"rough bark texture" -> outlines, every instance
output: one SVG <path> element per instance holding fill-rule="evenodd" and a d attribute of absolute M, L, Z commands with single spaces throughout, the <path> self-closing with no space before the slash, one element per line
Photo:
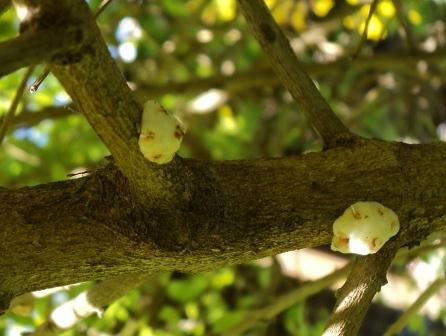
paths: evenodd
<path fill-rule="evenodd" d="M 333 149 L 292 158 L 223 162 L 204 162 L 176 159 L 173 165 L 180 174 L 165 177 L 170 181 L 184 178 L 193 179 L 192 188 L 185 190 L 187 195 L 177 207 L 169 209 L 142 207 L 136 201 L 128 182 L 113 165 L 98 171 L 87 177 L 14 190 L 0 189 L 0 239 L 2 246 L 1 270 L 5 270 L 0 281 L 0 287 L 4 299 L 32 290 L 93 279 L 98 279 L 130 272 L 147 272 L 168 270 L 199 271 L 242 262 L 290 250 L 330 243 L 332 222 L 351 204 L 359 200 L 377 201 L 394 210 L 400 218 L 404 218 L 399 238 L 400 243 L 421 239 L 430 232 L 445 227 L 444 208 L 446 197 L 446 172 L 442 168 L 446 162 L 446 145 L 440 143 L 428 145 L 408 145 L 368 140 L 360 142 L 353 146 Z M 157 189 L 150 191 L 156 196 Z"/>
<path fill-rule="evenodd" d="M 329 320 L 323 336 L 334 336 L 338 335 L 353 336 L 358 334 L 362 322 L 376 293 L 380 291 L 381 287 L 387 283 L 386 274 L 389 266 L 399 246 L 393 241 L 386 244 L 378 253 L 371 255 L 357 257 L 353 266 L 351 273 L 343 287 L 337 293 L 337 303 L 332 315 Z"/>
<path fill-rule="evenodd" d="M 13 1 L 30 7 L 31 14 L 23 28 L 30 34 L 39 34 L 45 29 L 59 28 L 62 16 L 66 25 L 75 27 L 83 42 L 74 49 L 58 55 L 51 65 L 52 70 L 113 155 L 114 162 L 88 176 L 78 179 L 12 190 L 0 188 L 0 238 L 2 254 L 0 261 L 0 310 L 5 309 L 12 297 L 32 290 L 131 273 L 156 272 L 168 270 L 199 271 L 242 262 L 290 250 L 330 243 L 332 222 L 351 204 L 358 201 L 377 201 L 394 210 L 400 218 L 402 226 L 396 245 L 414 242 L 431 232 L 446 227 L 444 209 L 446 198 L 446 145 L 441 143 L 426 145 L 410 145 L 358 139 L 329 150 L 296 157 L 247 161 L 210 162 L 176 159 L 169 165 L 157 166 L 146 161 L 140 152 L 137 143 L 141 107 L 134 99 L 121 73 L 111 58 L 87 5 L 79 0 Z"/>

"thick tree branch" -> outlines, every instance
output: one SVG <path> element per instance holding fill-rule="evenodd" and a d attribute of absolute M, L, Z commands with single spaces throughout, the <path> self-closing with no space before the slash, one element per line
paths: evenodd
<path fill-rule="evenodd" d="M 35 93 L 38 89 L 41 84 L 46 78 L 50 72 L 50 67 L 47 65 L 43 71 L 39 76 L 35 82 L 31 85 L 30 90 L 31 93 Z M 96 10 L 93 17 L 97 18 L 106 8 L 111 2 L 113 0 L 103 0 L 99 6 Z"/>
<path fill-rule="evenodd" d="M 85 178 L 11 191 L 0 188 L 0 239 L 3 251 L 0 268 L 9 270 L 0 280 L 0 309 L 5 309 L 11 297 L 35 289 L 135 272 L 175 270 L 198 271 L 241 262 L 292 249 L 326 244 L 331 240 L 331 223 L 347 206 L 358 200 L 378 201 L 391 208 L 401 217 L 411 219 L 405 221 L 395 246 L 413 239 L 419 239 L 431 231 L 445 226 L 444 210 L 446 173 L 441 168 L 445 163 L 446 146 L 442 144 L 411 146 L 356 139 L 345 147 L 339 147 L 321 153 L 286 159 L 211 163 L 177 159 L 166 167 L 155 167 L 144 159 L 137 144 L 141 107 L 134 99 L 121 73 L 111 58 L 87 5 L 81 1 L 41 1 L 21 1 L 40 11 L 30 11 L 29 34 L 39 33 L 42 26 L 56 29 L 61 22 L 53 21 L 55 13 L 61 11 L 67 26 L 74 29 L 79 48 L 71 52 L 54 55 L 49 61 L 52 70 L 113 155 L 118 168 L 111 166 Z M 327 105 L 308 76 L 301 69 L 286 39 L 271 17 L 263 3 L 256 1 L 239 0 L 266 50 L 270 52 L 276 72 L 296 99 L 303 105 L 308 117 L 330 148 L 345 137 L 352 136 Z M 358 293 L 358 302 L 368 302 L 377 289 L 371 286 L 369 291 Z M 373 265 L 382 254 L 378 254 L 359 266 Z M 347 287 L 357 289 L 358 279 L 353 277 Z M 430 157 L 428 165 L 424 159 L 427 152 Z"/>
<path fill-rule="evenodd" d="M 324 336 L 350 335 L 354 336 L 358 334 L 363 319 L 369 307 L 374 296 L 387 281 L 386 274 L 392 260 L 399 246 L 393 241 L 387 243 L 378 253 L 366 256 L 357 257 L 350 274 L 342 288 L 337 293 L 337 300 L 334 311 L 327 324 Z"/>
<path fill-rule="evenodd" d="M 167 167 L 159 167 L 148 162 L 141 153 L 138 146 L 139 128 L 142 107 L 134 100 L 132 92 L 128 87 L 124 78 L 111 56 L 97 26 L 94 18 L 87 4 L 82 0 L 53 2 L 45 0 L 34 1 L 22 0 L 22 6 L 39 7 L 39 16 L 35 17 L 31 16 L 27 19 L 36 24 L 52 27 L 55 12 L 65 13 L 64 19 L 69 27 L 72 24 L 81 34 L 83 43 L 81 47 L 82 53 L 75 58 L 68 58 L 64 65 L 51 64 L 51 70 L 59 80 L 73 100 L 76 106 L 85 116 L 96 132 L 110 151 L 117 165 L 133 186 L 135 192 L 134 196 L 142 203 L 149 205 L 155 203 L 159 206 L 169 207 L 167 204 L 178 202 L 180 197 L 188 197 L 183 192 L 189 180 L 183 180 L 179 183 L 170 183 L 166 177 L 176 173 Z M 157 199 L 150 198 L 152 190 L 157 190 Z"/>
<path fill-rule="evenodd" d="M 301 104 L 306 116 L 310 122 L 323 139 L 326 147 L 331 147 L 336 145 L 337 141 L 347 140 L 353 136 L 336 115 L 324 99 L 311 79 L 304 70 L 292 49 L 287 39 L 273 18 L 263 0 L 239 0 L 238 2 L 243 13 L 246 19 L 250 25 L 256 38 L 262 47 L 266 55 L 271 60 L 271 66 L 283 84 L 289 91 L 296 101 Z"/>
<path fill-rule="evenodd" d="M 395 144 L 369 140 L 359 140 L 356 144 L 291 158 L 220 162 L 203 162 L 177 159 L 172 162 L 176 180 L 188 179 L 192 181 L 183 192 L 189 196 L 170 208 L 143 207 L 135 203 L 131 187 L 117 169 L 111 166 L 84 178 L 14 190 L 0 188 L 0 238 L 2 249 L 0 269 L 8 269 L 0 279 L 1 306 L 7 309 L 10 298 L 33 290 L 130 273 L 174 270 L 185 271 L 200 271 L 243 262 L 290 250 L 327 244 L 331 241 L 333 221 L 351 204 L 360 200 L 377 201 L 394 210 L 400 218 L 409 218 L 402 225 L 398 239 L 398 244 L 420 239 L 429 233 L 445 227 L 444 205 L 446 201 L 446 173 L 444 169 L 446 154 L 446 144 L 416 145 Z M 149 189 L 152 198 L 157 198 L 158 189 Z M 423 160 L 429 154 L 429 161 Z"/>

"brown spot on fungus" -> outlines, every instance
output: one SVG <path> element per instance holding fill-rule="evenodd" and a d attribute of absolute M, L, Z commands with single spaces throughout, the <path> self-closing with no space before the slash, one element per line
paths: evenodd
<path fill-rule="evenodd" d="M 145 140 L 153 140 L 155 137 L 155 133 L 151 131 L 148 132 L 144 134 L 141 134 L 141 137 Z"/>
<path fill-rule="evenodd" d="M 397 215 L 390 209 L 376 202 L 371 201 L 369 202 L 357 202 L 345 210 L 342 216 L 336 219 L 333 225 L 333 236 L 331 248 L 336 251 L 344 253 L 353 253 L 361 255 L 365 255 L 375 253 L 393 236 L 399 231 L 399 223 Z"/>
<path fill-rule="evenodd" d="M 352 214 L 355 219 L 361 219 L 362 217 L 360 213 L 361 212 L 356 211 L 352 206 Z"/>
<path fill-rule="evenodd" d="M 178 125 L 177 125 L 174 133 L 174 137 L 178 139 L 180 139 L 184 136 L 184 132 L 182 128 Z"/>
<path fill-rule="evenodd" d="M 390 225 L 391 226 L 391 230 L 394 231 L 396 230 L 394 229 L 396 229 L 398 224 L 397 223 L 396 221 L 392 221 Z"/>
<path fill-rule="evenodd" d="M 378 237 L 375 237 L 371 242 L 371 248 L 373 251 L 376 247 L 378 243 Z"/>
<path fill-rule="evenodd" d="M 349 241 L 349 238 L 347 237 L 340 237 L 339 242 L 340 240 L 340 244 L 344 245 L 348 245 Z"/>

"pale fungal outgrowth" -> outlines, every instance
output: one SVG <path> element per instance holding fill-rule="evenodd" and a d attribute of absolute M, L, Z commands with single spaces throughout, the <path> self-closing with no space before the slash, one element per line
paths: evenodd
<path fill-rule="evenodd" d="M 377 202 L 357 202 L 349 207 L 333 224 L 333 232 L 334 234 L 331 245 L 332 250 L 344 253 L 352 253 L 362 255 L 376 253 L 392 236 L 396 235 L 399 230 L 399 221 L 397 216 L 394 211 Z"/>
<path fill-rule="evenodd" d="M 185 133 L 185 129 L 181 121 L 175 116 L 170 114 L 159 104 L 153 101 L 147 101 L 144 106 L 144 108 L 141 123 L 141 131 L 139 139 L 139 147 L 144 156 L 149 160 L 158 164 L 164 164 L 171 161 L 180 147 L 182 139 Z"/>

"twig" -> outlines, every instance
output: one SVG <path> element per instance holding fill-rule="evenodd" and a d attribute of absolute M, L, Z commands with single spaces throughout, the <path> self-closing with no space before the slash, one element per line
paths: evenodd
<path fill-rule="evenodd" d="M 38 89 L 41 84 L 45 79 L 48 75 L 50 71 L 48 65 L 45 65 L 45 67 L 43 71 L 38 77 L 34 83 L 30 86 L 29 91 L 31 93 L 35 93 Z"/>
<path fill-rule="evenodd" d="M 236 73 L 230 76 L 224 76 L 218 75 L 206 78 L 194 79 L 183 82 L 164 84 L 151 85 L 144 83 L 138 83 L 138 88 L 134 93 L 136 98 L 142 101 L 150 97 L 158 97 L 169 93 L 182 94 L 195 94 L 200 93 L 214 87 L 217 87 L 232 94 L 242 91 L 271 86 L 277 86 L 279 82 L 278 78 L 273 74 L 271 69 L 266 69 L 262 67 L 257 67 L 247 72 L 241 73 Z M 439 49 L 432 53 L 418 51 L 410 54 L 406 52 L 377 54 L 372 57 L 368 56 L 359 56 L 350 67 L 358 70 L 362 70 L 371 68 L 397 71 L 405 73 L 412 73 L 413 65 L 419 60 L 423 60 L 434 63 L 442 61 L 446 56 L 446 49 Z M 70 115 L 78 111 L 70 109 L 71 104 L 66 107 L 52 106 L 45 107 L 39 112 L 26 111 L 12 119 L 10 127 L 32 126 L 44 119 L 53 118 L 58 118 Z M 350 59 L 341 59 L 336 61 L 319 64 L 305 64 L 303 65 L 308 73 L 315 75 L 336 73 L 349 66 Z M 4 117 L 0 118 L 1 123 Z"/>
<path fill-rule="evenodd" d="M 444 277 L 433 282 L 413 303 L 399 318 L 398 320 L 391 325 L 384 335 L 385 336 L 390 336 L 397 335 L 403 328 L 407 323 L 411 316 L 420 310 L 423 306 L 430 298 L 432 296 L 442 287 L 446 285 L 446 280 Z"/>
<path fill-rule="evenodd" d="M 46 65 L 44 69 L 35 82 L 31 85 L 29 89 L 30 93 L 35 93 L 38 89 L 41 84 L 46 78 L 49 75 L 50 71 L 50 66 Z M 94 17 L 97 18 L 106 8 L 111 2 L 113 0 L 103 0 L 101 4 L 99 5 L 94 14 Z"/>
<path fill-rule="evenodd" d="M 365 22 L 365 26 L 364 29 L 359 45 L 358 45 L 356 50 L 352 56 L 353 59 L 356 59 L 359 54 L 364 44 L 367 39 L 368 33 L 368 28 L 372 17 L 377 7 L 379 0 L 373 0 L 372 4 L 370 6 L 369 12 Z"/>
<path fill-rule="evenodd" d="M 350 139 L 354 137 L 339 119 L 324 99 L 311 79 L 304 70 L 297 58 L 284 34 L 273 18 L 263 0 L 239 0 L 238 2 L 242 11 L 254 34 L 270 61 L 272 68 L 283 84 L 289 91 L 294 98 L 302 107 L 307 118 L 316 130 L 322 137 L 326 147 L 334 147 L 339 139 Z"/>
<path fill-rule="evenodd" d="M 113 0 L 103 0 L 96 10 L 94 14 L 94 17 L 97 18 L 107 7 Z"/>
<path fill-rule="evenodd" d="M 337 335 L 350 336 L 357 335 L 363 319 L 374 296 L 386 282 L 386 272 L 397 250 L 397 245 L 395 241 L 388 242 L 378 253 L 362 257 L 358 257 L 355 262 L 351 272 L 344 286 L 339 290 L 336 304 L 323 335 L 326 336 L 333 336 Z"/>
<path fill-rule="evenodd" d="M 403 29 L 406 39 L 407 46 L 410 51 L 414 51 L 416 50 L 416 46 L 414 37 L 411 28 L 406 19 L 404 16 L 403 11 L 402 4 L 400 0 L 393 0 L 394 5 L 396 9 L 396 17 L 400 24 Z"/>
<path fill-rule="evenodd" d="M 224 334 L 225 336 L 240 335 L 252 327 L 260 320 L 270 320 L 274 317 L 298 302 L 306 299 L 306 298 L 319 292 L 323 289 L 329 286 L 336 281 L 341 279 L 347 275 L 351 268 L 351 264 L 349 264 L 315 281 L 304 284 L 300 287 L 275 299 L 273 304 L 267 307 L 247 312 L 244 319 Z"/>
<path fill-rule="evenodd" d="M 441 242 L 423 245 L 414 248 L 408 251 L 405 251 L 397 254 L 396 258 L 400 260 L 404 260 L 406 263 L 420 256 L 446 246 L 446 241 L 442 240 Z"/>
<path fill-rule="evenodd" d="M 52 106 L 44 107 L 42 110 L 34 112 L 25 110 L 21 113 L 13 118 L 9 123 L 9 128 L 15 129 L 21 127 L 30 127 L 35 125 L 46 119 L 55 119 L 65 117 L 70 115 L 77 114 L 76 110 L 72 109 L 72 104 L 65 106 Z M 0 119 L 0 124 L 1 124 L 6 116 L 1 118 Z"/>
<path fill-rule="evenodd" d="M 35 68 L 32 64 L 26 71 L 20 84 L 18 88 L 8 111 L 4 118 L 2 120 L 0 127 L 0 146 L 6 134 L 12 119 L 14 118 L 17 109 L 26 88 L 26 84 L 31 75 Z"/>

